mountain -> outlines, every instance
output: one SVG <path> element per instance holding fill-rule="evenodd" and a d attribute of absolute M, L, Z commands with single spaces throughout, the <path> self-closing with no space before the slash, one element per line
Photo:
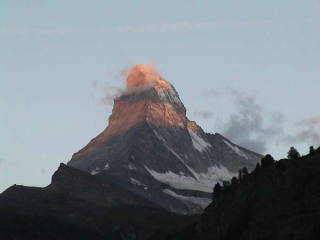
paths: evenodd
<path fill-rule="evenodd" d="M 211 201 L 211 195 L 214 184 L 219 181 L 228 180 L 235 175 L 240 168 L 246 167 L 251 171 L 262 156 L 236 145 L 229 140 L 218 134 L 206 134 L 197 123 L 188 119 L 186 115 L 186 110 L 176 90 L 171 83 L 165 80 L 150 66 L 138 64 L 129 69 L 126 84 L 126 89 L 114 101 L 112 113 L 109 119 L 109 123 L 105 130 L 92 140 L 82 149 L 73 155 L 72 159 L 68 162 L 67 166 L 92 174 L 105 183 L 111 182 L 115 183 L 123 189 L 136 195 L 160 208 L 173 212 L 185 214 L 200 213 Z"/>

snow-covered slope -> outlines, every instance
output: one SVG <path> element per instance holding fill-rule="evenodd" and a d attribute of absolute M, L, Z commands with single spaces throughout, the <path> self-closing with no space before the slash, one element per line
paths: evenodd
<path fill-rule="evenodd" d="M 129 191 L 133 192 L 166 209 L 172 211 L 187 214 L 200 212 L 210 201 L 212 189 L 216 182 L 230 179 L 240 168 L 245 167 L 252 169 L 261 156 L 234 144 L 219 134 L 207 134 L 194 122 L 189 120 L 186 115 L 186 110 L 174 87 L 149 66 L 143 65 L 135 65 L 129 72 L 127 80 L 127 91 L 115 99 L 112 114 L 109 119 L 109 126 L 80 151 L 74 154 L 68 165 L 90 173 L 104 179 L 116 182 Z"/>

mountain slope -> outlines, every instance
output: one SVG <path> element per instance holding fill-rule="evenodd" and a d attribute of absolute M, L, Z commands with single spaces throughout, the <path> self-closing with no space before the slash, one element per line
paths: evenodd
<path fill-rule="evenodd" d="M 224 187 L 216 195 L 212 204 L 206 208 L 202 216 L 201 222 L 192 230 L 193 234 L 198 236 L 193 239 L 204 239 L 227 240 L 231 239 L 248 240 L 254 240 L 263 239 L 267 240 L 306 239 L 319 239 L 320 233 L 320 150 L 317 150 L 314 154 L 302 157 L 298 159 L 284 159 L 277 162 L 264 162 L 261 167 L 256 168 L 252 173 L 243 177 L 239 182 L 234 180 L 232 185 Z"/>
<path fill-rule="evenodd" d="M 82 170 L 110 181 L 116 182 L 126 189 L 170 211 L 186 214 L 201 212 L 210 202 L 212 189 L 216 182 L 229 179 L 236 174 L 239 169 L 245 167 L 252 169 L 262 156 L 238 146 L 218 134 L 207 134 L 194 122 L 189 120 L 186 115 L 186 110 L 175 88 L 167 81 L 163 79 L 152 67 L 145 65 L 135 65 L 129 72 L 127 79 L 127 90 L 115 99 L 113 108 L 107 128 L 82 149 L 73 155 L 72 159 L 68 162 L 68 166 Z"/>
<path fill-rule="evenodd" d="M 154 239 L 150 236 L 158 236 L 157 232 L 170 232 L 174 228 L 181 229 L 185 224 L 189 224 L 197 217 L 181 216 L 159 209 L 129 205 L 118 203 L 110 207 L 87 199 L 79 198 L 72 193 L 53 191 L 51 189 L 19 186 L 13 186 L 0 195 L 0 240 L 13 240 L 17 239 L 22 240 L 71 240 L 69 239 L 96 240 L 108 239 L 113 240 L 141 240 Z"/>

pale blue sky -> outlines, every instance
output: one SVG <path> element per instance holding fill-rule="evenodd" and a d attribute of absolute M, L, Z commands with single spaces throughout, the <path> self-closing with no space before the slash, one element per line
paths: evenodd
<path fill-rule="evenodd" d="M 134 63 L 153 63 L 165 78 L 174 84 L 187 108 L 189 117 L 199 123 L 208 132 L 228 132 L 231 122 L 229 118 L 243 116 L 244 110 L 251 111 L 249 117 L 260 117 L 260 122 L 252 132 L 254 140 L 263 141 L 266 149 L 277 157 L 284 157 L 289 146 L 296 145 L 303 153 L 309 144 L 317 144 L 318 135 L 309 134 L 313 131 L 318 132 L 319 113 L 317 103 L 320 87 L 319 77 L 320 73 L 320 0 L 280 0 L 259 1 L 255 0 L 229 1 L 210 0 L 206 1 L 137 1 L 97 1 L 1 0 L 0 5 L 0 191 L 15 183 L 19 184 L 43 186 L 49 184 L 51 176 L 61 162 L 67 162 L 71 156 L 106 126 L 111 106 L 103 104 L 101 100 L 109 91 L 110 87 L 121 86 L 120 71 Z M 238 105 L 241 100 L 256 101 L 261 107 Z M 237 100 L 238 106 L 234 104 L 234 95 Z M 234 141 L 242 142 L 235 136 Z"/>

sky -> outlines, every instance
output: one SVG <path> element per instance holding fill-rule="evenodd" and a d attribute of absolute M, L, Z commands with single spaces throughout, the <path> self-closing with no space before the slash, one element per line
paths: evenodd
<path fill-rule="evenodd" d="M 222 133 L 236 143 L 262 153 L 270 153 L 277 158 L 285 157 L 290 146 L 296 146 L 301 153 L 306 153 L 310 145 L 319 146 L 320 113 L 316 105 L 320 87 L 320 0 L 270 0 L 266 1 L 248 0 L 233 0 L 223 1 L 213 0 L 137 1 L 123 0 L 116 1 L 46 0 L 1 0 L 0 5 L 0 192 L 14 184 L 45 186 L 49 184 L 52 175 L 61 162 L 66 163 L 71 159 L 72 154 L 81 148 L 106 127 L 113 104 L 108 100 L 115 88 L 123 86 L 122 72 L 133 64 L 138 63 L 152 64 L 164 78 L 174 85 L 186 107 L 188 117 L 196 121 L 208 132 Z"/>

